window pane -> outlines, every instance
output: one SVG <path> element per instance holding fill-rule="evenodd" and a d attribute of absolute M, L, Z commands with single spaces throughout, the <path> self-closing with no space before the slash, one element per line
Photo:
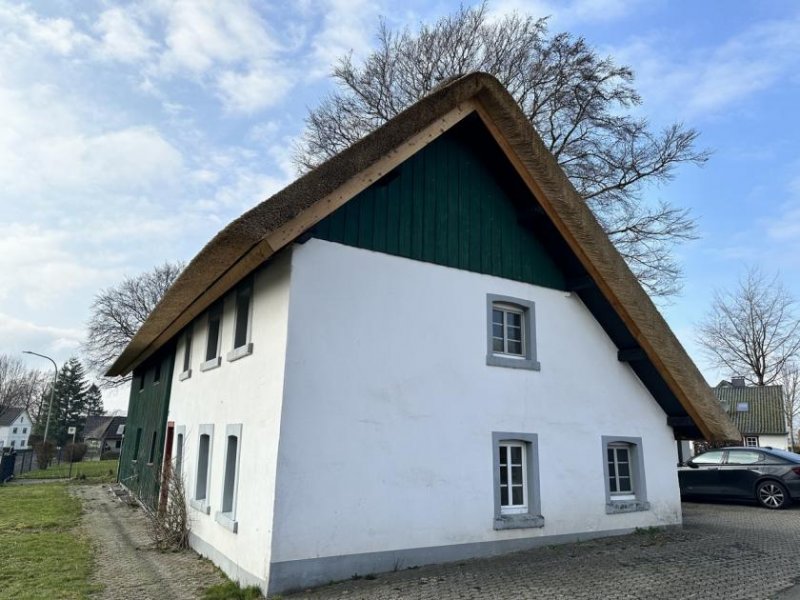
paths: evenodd
<path fill-rule="evenodd" d="M 501 487 L 501 505 L 503 506 L 507 506 L 508 504 L 508 488 L 506 487 Z"/>
<path fill-rule="evenodd" d="M 503 339 L 493 338 L 493 351 L 496 352 L 503 352 L 504 350 L 504 346 Z"/>
<path fill-rule="evenodd" d="M 618 467 L 619 471 L 619 475 L 622 477 L 626 477 L 630 476 L 629 464 L 627 463 L 619 463 Z"/>
<path fill-rule="evenodd" d="M 493 310 L 493 324 L 499 324 L 502 329 L 503 321 L 503 312 L 497 309 Z"/>
<path fill-rule="evenodd" d="M 502 340 L 503 336 L 503 329 L 502 324 L 493 324 L 493 336 L 494 338 L 498 338 Z"/>
<path fill-rule="evenodd" d="M 502 466 L 503 465 L 507 464 L 507 447 L 505 446 L 500 446 L 499 449 L 499 462 Z"/>
<path fill-rule="evenodd" d="M 692 462 L 699 464 L 720 464 L 722 460 L 723 451 L 711 451 L 698 456 L 692 459 Z"/>
<path fill-rule="evenodd" d="M 191 363 L 191 352 L 192 332 L 191 325 L 187 330 L 185 336 L 184 356 L 183 365 L 183 370 L 184 372 L 189 370 Z"/>
<path fill-rule="evenodd" d="M 616 464 L 613 460 L 608 462 L 609 476 L 611 477 L 615 477 L 616 475 Z"/>
<path fill-rule="evenodd" d="M 513 505 L 523 505 L 523 490 L 521 486 L 513 486 L 512 489 L 512 493 Z"/>
<path fill-rule="evenodd" d="M 508 353 L 513 354 L 522 355 L 522 347 L 521 342 L 517 341 L 508 341 Z"/>
<path fill-rule="evenodd" d="M 512 484 L 522 484 L 522 466 L 515 466 L 511 468 L 512 472 Z"/>
<path fill-rule="evenodd" d="M 507 470 L 504 466 L 500 468 L 500 481 L 501 485 L 505 485 L 508 483 L 507 478 Z"/>
<path fill-rule="evenodd" d="M 507 314 L 507 324 L 509 327 L 520 328 L 521 326 L 521 314 L 517 313 L 509 312 L 505 314 Z"/>
<path fill-rule="evenodd" d="M 625 477 L 619 476 L 619 492 L 628 492 L 632 491 L 631 482 L 630 477 Z"/>
<path fill-rule="evenodd" d="M 209 321 L 208 332 L 208 340 L 207 345 L 206 360 L 211 360 L 217 357 L 220 322 L 218 317 Z"/>
<path fill-rule="evenodd" d="M 238 348 L 247 344 L 247 329 L 249 317 L 250 295 L 249 291 L 241 292 L 237 297 L 234 347 Z"/>
<path fill-rule="evenodd" d="M 607 459 L 609 463 L 613 463 L 614 459 L 614 451 L 612 448 L 608 448 L 607 451 Z"/>
<path fill-rule="evenodd" d="M 616 478 L 612 476 L 609 479 L 609 483 L 610 491 L 612 492 L 616 492 L 617 490 Z"/>
<path fill-rule="evenodd" d="M 511 456 L 511 460 L 512 464 L 521 464 L 522 458 L 522 447 L 517 446 L 510 447 Z"/>
<path fill-rule="evenodd" d="M 616 450 L 617 456 L 617 460 L 620 462 L 628 462 L 629 458 L 628 448 L 617 448 Z"/>

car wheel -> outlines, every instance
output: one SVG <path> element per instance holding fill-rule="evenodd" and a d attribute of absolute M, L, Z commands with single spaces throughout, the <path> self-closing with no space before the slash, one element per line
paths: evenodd
<path fill-rule="evenodd" d="M 761 505 L 770 509 L 780 509 L 786 507 L 789 502 L 789 497 L 786 488 L 776 481 L 769 480 L 760 483 L 757 488 L 756 493 L 756 498 Z"/>

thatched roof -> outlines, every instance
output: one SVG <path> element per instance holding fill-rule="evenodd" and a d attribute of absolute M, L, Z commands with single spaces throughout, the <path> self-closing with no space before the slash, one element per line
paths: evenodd
<path fill-rule="evenodd" d="M 704 436 L 710 439 L 739 439 L 739 433 L 727 418 L 704 379 L 602 229 L 507 90 L 494 77 L 476 72 L 439 88 L 360 141 L 307 174 L 232 222 L 211 240 L 186 268 L 108 372 L 110 376 L 126 374 L 144 361 L 254 268 L 468 115 L 477 113 L 568 245 L 623 322 L 643 352 Z"/>

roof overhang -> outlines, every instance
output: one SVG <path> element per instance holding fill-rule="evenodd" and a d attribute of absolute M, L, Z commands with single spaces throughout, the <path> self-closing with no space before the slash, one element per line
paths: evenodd
<path fill-rule="evenodd" d="M 363 139 L 299 179 L 232 222 L 208 243 L 186 268 L 108 372 L 109 376 L 124 375 L 140 365 L 251 271 L 299 237 L 303 233 L 469 115 L 476 113 L 489 131 L 597 287 L 636 340 L 636 351 L 647 357 L 703 436 L 712 440 L 738 440 L 740 435 L 719 405 L 707 383 L 588 208 L 509 93 L 494 77 L 476 72 L 436 90 Z"/>

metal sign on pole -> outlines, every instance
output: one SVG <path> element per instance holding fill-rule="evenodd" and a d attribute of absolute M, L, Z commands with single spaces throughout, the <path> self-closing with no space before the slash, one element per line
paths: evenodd
<path fill-rule="evenodd" d="M 69 454 L 69 473 L 68 478 L 72 479 L 71 478 L 72 467 L 74 459 L 75 445 L 75 440 L 77 428 L 74 426 L 69 426 L 67 432 L 72 435 L 72 446 L 71 450 Z"/>

